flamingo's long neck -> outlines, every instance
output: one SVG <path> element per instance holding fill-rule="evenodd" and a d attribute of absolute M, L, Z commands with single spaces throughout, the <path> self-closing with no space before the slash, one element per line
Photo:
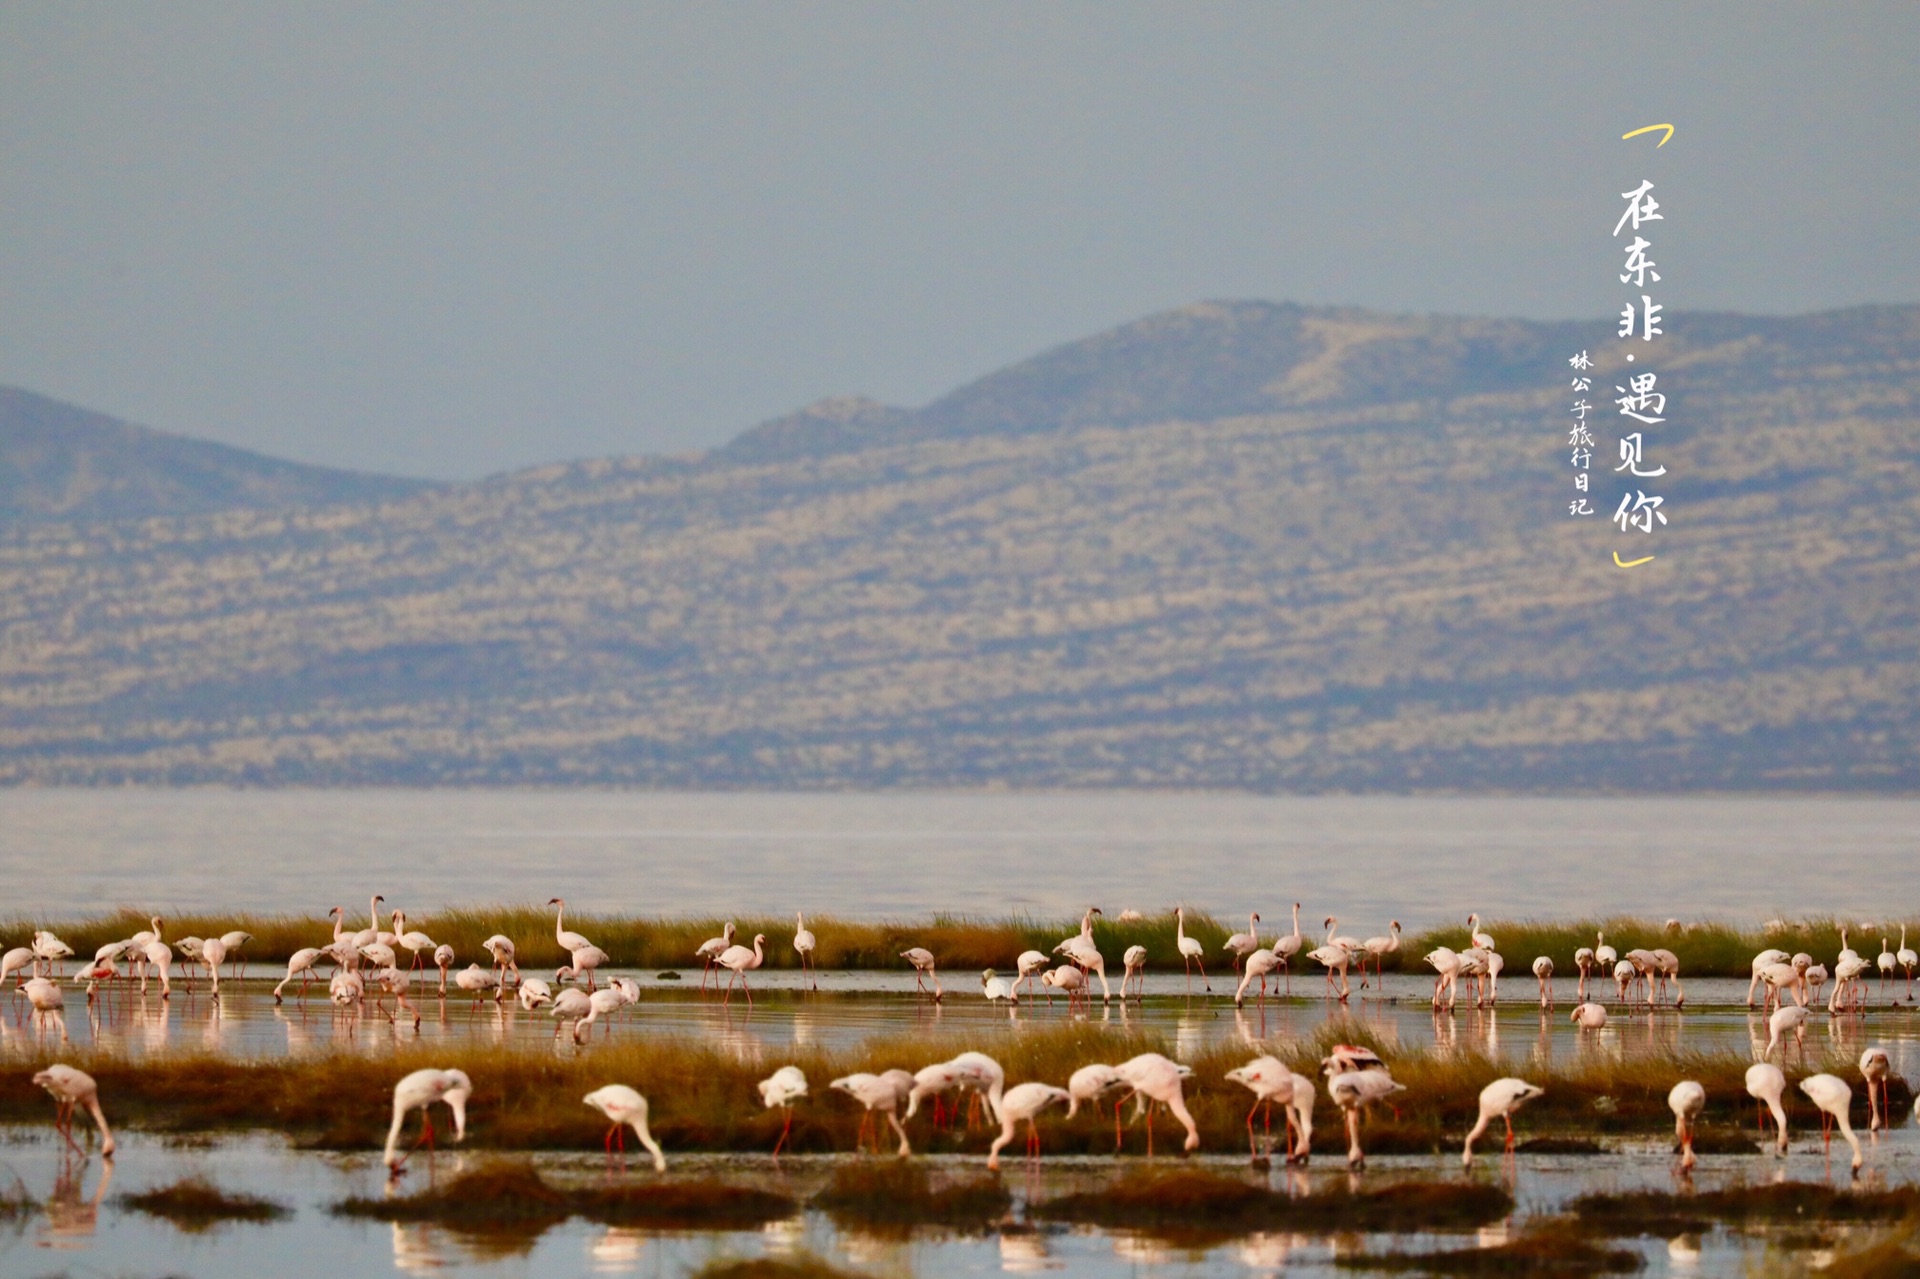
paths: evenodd
<path fill-rule="evenodd" d="M 1299 926 L 1299 904 L 1295 903 L 1292 910 L 1292 936 L 1296 938 L 1301 937 Z"/>
<path fill-rule="evenodd" d="M 1332 945 L 1338 922 L 1336 917 L 1330 917 L 1327 923 L 1328 929 L 1326 943 L 1329 947 Z"/>
<path fill-rule="evenodd" d="M 564 900 L 557 901 L 556 934 L 556 940 L 561 942 L 564 947 L 562 936 L 564 932 Z"/>
<path fill-rule="evenodd" d="M 1185 942 L 1184 925 L 1184 917 L 1182 912 L 1176 912 L 1176 936 L 1177 944 Z"/>

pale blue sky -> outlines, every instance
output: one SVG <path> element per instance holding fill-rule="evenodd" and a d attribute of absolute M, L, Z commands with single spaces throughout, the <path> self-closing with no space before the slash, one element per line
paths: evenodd
<path fill-rule="evenodd" d="M 1422 311 L 1602 318 L 1612 305 L 1616 193 L 1653 176 L 1671 214 L 1658 243 L 1669 306 L 1777 313 L 1920 297 L 1920 6 L 1071 4 L 53 5 L 0 4 L 0 380 L 157 426 L 314 462 L 465 478 L 557 458 L 703 448 L 828 393 L 861 393 L 912 406 L 1039 349 L 1200 297 L 1253 297 Z M 1670 119 L 1680 131 L 1664 152 L 1616 140 L 1624 128 Z"/>

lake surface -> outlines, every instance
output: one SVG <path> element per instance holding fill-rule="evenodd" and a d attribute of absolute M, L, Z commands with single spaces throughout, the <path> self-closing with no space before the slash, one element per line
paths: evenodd
<path fill-rule="evenodd" d="M 1233 794 L 815 794 L 400 790 L 292 791 L 0 789 L 0 911 L 69 917 L 127 903 L 158 910 L 215 909 L 315 912 L 377 892 L 413 908 L 567 898 L 582 910 L 704 915 L 805 910 L 862 919 L 934 913 L 1077 915 L 1093 899 L 1112 913 L 1186 903 L 1227 917 L 1298 898 L 1308 919 L 1401 920 L 1414 929 L 1476 911 L 1497 917 L 1566 917 L 1618 913 L 1752 921 L 1834 914 L 1873 919 L 1911 905 L 1920 800 L 1756 798 L 1522 798 L 1264 797 Z"/>

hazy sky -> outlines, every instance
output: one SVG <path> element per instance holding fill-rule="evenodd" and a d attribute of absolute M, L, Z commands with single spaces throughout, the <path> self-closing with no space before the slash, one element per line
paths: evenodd
<path fill-rule="evenodd" d="M 1657 241 L 1669 307 L 1786 313 L 1869 301 L 1920 301 L 1920 4 L 1714 5 L 849 4 L 501 5 L 23 4 L 0 0 L 0 379 L 155 426 L 330 465 L 463 478 L 558 458 L 703 448 L 826 394 L 862 393 L 909 406 L 1048 346 L 1201 297 L 1249 297 L 1462 313 L 1599 318 L 1613 306 L 1617 193 L 1653 176 L 1670 217 Z M 1620 132 L 1664 120 L 1679 128 L 1663 152 Z"/>

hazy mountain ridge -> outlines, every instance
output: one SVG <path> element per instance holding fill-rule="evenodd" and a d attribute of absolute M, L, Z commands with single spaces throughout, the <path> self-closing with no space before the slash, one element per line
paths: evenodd
<path fill-rule="evenodd" d="M 552 466 L 382 505 L 211 515 L 118 526 L 25 525 L 0 539 L 0 778 L 14 781 L 581 782 L 690 786 L 1100 785 L 1571 790 L 1755 787 L 1913 789 L 1920 768 L 1920 308 L 1868 308 L 1784 320 L 1675 315 L 1657 367 L 1675 400 L 1657 443 L 1674 523 L 1651 540 L 1565 517 L 1566 354 L 1612 347 L 1609 329 L 1233 303 L 1187 308 L 1037 357 L 914 412 L 849 400 L 815 406 L 701 460 L 618 459 Z M 1609 563 L 1613 548 L 1659 558 L 1626 573 Z"/>
<path fill-rule="evenodd" d="M 30 519 L 47 520 L 139 519 L 241 508 L 274 509 L 391 500 L 430 486 L 424 481 L 346 471 L 291 462 L 224 445 L 151 430 L 15 388 L 0 386 L 0 523 Z"/>

